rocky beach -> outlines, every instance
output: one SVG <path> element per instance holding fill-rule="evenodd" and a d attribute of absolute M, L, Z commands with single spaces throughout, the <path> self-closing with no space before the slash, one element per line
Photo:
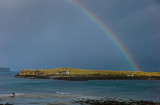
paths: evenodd
<path fill-rule="evenodd" d="M 155 102 L 147 100 L 134 100 L 130 99 L 128 100 L 118 99 L 106 97 L 102 97 L 84 96 L 67 94 L 63 94 L 57 93 L 56 94 L 52 95 L 28 94 L 18 95 L 14 97 L 12 96 L 1 96 L 0 99 L 0 105 L 16 105 L 25 104 L 30 105 L 34 104 L 51 105 L 160 105 L 160 103 L 159 102 Z M 33 99 L 34 101 L 35 102 L 30 101 L 25 103 L 25 101 L 20 103 L 17 103 L 21 100 L 30 100 Z M 15 102 L 12 101 L 14 100 Z M 40 101 L 41 100 L 43 101 Z M 1 103 L 2 102 L 4 103 Z"/>

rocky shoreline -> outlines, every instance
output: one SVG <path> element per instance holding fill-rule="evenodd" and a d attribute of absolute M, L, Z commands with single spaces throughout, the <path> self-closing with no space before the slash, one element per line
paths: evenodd
<path fill-rule="evenodd" d="M 81 81 L 96 80 L 160 80 L 160 77 L 158 76 L 147 77 L 145 76 L 136 76 L 132 77 L 122 76 L 65 76 L 67 75 L 61 76 L 45 75 L 44 76 L 30 75 L 17 75 L 14 77 L 18 78 L 22 78 L 37 79 L 50 79 L 61 80 L 76 81 Z"/>
<path fill-rule="evenodd" d="M 1 105 L 15 105 L 13 104 L 5 103 L 7 104 L 0 104 Z"/>
<path fill-rule="evenodd" d="M 123 100 L 119 99 L 107 98 L 99 98 L 95 99 L 87 99 L 75 100 L 71 103 L 76 103 L 82 105 L 160 105 L 160 102 L 155 102 L 147 100 L 138 100 L 140 101 L 134 100 Z M 15 105 L 13 104 L 8 103 L 4 104 L 1 104 L 0 102 L 0 105 Z M 54 103 L 50 103 L 51 105 L 53 104 L 56 105 Z"/>
<path fill-rule="evenodd" d="M 102 97 L 86 96 L 70 94 L 61 94 L 57 93 L 55 94 L 50 94 L 52 95 L 44 94 L 19 94 L 14 97 L 12 96 L 6 95 L 8 96 L 1 96 L 0 99 L 0 105 L 16 105 L 20 103 L 22 104 L 29 105 L 32 103 L 39 105 L 43 103 L 43 104 L 48 105 L 160 105 L 160 101 L 147 100 L 127 99 L 123 99 L 107 97 Z M 26 102 L 24 101 L 24 103 L 19 100 L 25 100 L 27 101 Z M 29 101 L 27 102 L 28 99 L 29 100 L 32 99 L 32 101 Z M 50 100 L 51 101 L 46 101 L 46 99 Z"/>
<path fill-rule="evenodd" d="M 158 102 L 156 102 L 145 100 L 146 101 L 142 100 L 137 101 L 135 100 L 126 100 L 128 101 L 124 100 L 120 100 L 122 99 L 117 100 L 112 98 L 104 98 L 100 99 L 86 99 L 78 101 L 74 101 L 81 104 L 82 105 L 87 105 L 85 104 L 90 105 L 160 105 L 160 103 Z"/>

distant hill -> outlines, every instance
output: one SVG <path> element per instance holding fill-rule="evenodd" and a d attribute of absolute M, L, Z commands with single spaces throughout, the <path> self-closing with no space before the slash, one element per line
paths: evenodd
<path fill-rule="evenodd" d="M 9 72 L 10 70 L 10 68 L 0 68 L 0 72 Z"/>

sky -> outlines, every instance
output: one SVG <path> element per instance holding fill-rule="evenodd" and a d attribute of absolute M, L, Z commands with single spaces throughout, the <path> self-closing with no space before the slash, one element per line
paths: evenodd
<path fill-rule="evenodd" d="M 18 71 L 21 69 L 49 69 L 63 67 L 71 67 L 84 69 L 109 70 L 124 70 L 133 71 L 134 69 L 121 51 L 120 51 L 112 40 L 102 28 L 97 25 L 93 19 L 85 14 L 85 9 L 89 11 L 107 26 L 121 42 L 127 50 L 141 70 L 142 71 L 151 71 L 160 72 L 160 48 L 159 44 L 160 36 L 160 0 L 74 0 L 86 8 L 83 9 L 75 5 L 69 0 L 0 0 L 0 67 L 10 67 L 12 71 Z"/>

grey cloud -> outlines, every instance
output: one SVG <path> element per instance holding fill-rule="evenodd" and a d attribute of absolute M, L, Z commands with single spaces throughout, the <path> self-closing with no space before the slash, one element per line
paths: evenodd
<path fill-rule="evenodd" d="M 29 68 L 36 68 L 43 69 L 59 67 L 73 67 L 89 69 L 99 69 L 122 70 L 133 70 L 126 59 L 123 55 L 117 48 L 111 40 L 102 29 L 95 24 L 92 19 L 85 15 L 80 11 L 82 10 L 76 8 L 72 5 L 70 3 L 58 0 L 49 0 L 45 1 L 41 0 L 26 0 L 28 1 L 20 0 L 14 0 L 14 2 L 9 0 L 1 0 L 0 3 L 0 56 L 0 66 L 9 66 L 15 70 Z M 151 0 L 120 0 L 122 1 L 116 0 L 84 0 L 86 1 L 79 0 L 80 4 L 81 3 L 98 17 L 106 24 L 108 25 L 115 34 L 124 44 L 128 50 L 129 50 L 136 61 L 144 70 L 149 71 L 149 70 L 158 71 L 160 68 L 158 65 L 159 59 L 160 47 L 158 47 L 159 37 L 159 25 L 160 27 L 159 18 L 159 7 L 157 1 Z"/>

